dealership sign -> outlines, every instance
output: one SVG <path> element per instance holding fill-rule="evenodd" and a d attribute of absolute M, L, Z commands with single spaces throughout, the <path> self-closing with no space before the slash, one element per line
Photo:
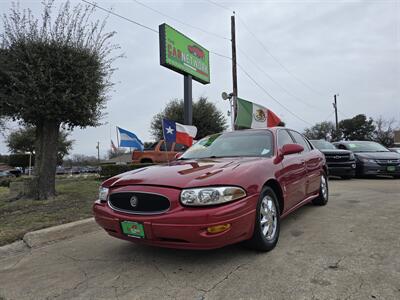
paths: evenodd
<path fill-rule="evenodd" d="M 163 66 L 185 75 L 191 75 L 193 79 L 204 84 L 210 83 L 209 51 L 204 48 L 192 40 L 165 23 L 159 26 L 160 50 L 160 64 Z"/>

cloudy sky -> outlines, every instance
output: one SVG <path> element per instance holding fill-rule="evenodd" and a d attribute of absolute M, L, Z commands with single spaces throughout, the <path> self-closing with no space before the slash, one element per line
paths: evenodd
<path fill-rule="evenodd" d="M 97 1 L 98 5 L 157 30 L 159 23 L 167 23 L 184 33 L 211 51 L 227 56 L 231 55 L 230 34 L 230 17 L 232 8 L 236 12 L 238 59 L 238 86 L 239 96 L 270 108 L 286 122 L 287 126 L 301 131 L 306 127 L 317 122 L 334 119 L 332 104 L 333 95 L 338 93 L 339 120 L 363 113 L 374 118 L 379 116 L 400 121 L 400 0 L 356 1 L 352 0 L 288 1 L 215 1 L 217 5 L 207 1 L 140 1 L 150 7 L 172 17 L 165 17 L 133 0 L 121 1 Z M 114 41 L 120 45 L 126 58 L 119 59 L 114 65 L 119 69 L 113 74 L 114 89 L 110 94 L 103 126 L 74 131 L 71 137 L 75 140 L 73 153 L 96 155 L 96 142 L 100 142 L 102 157 L 110 147 L 110 137 L 116 141 L 115 125 L 135 132 L 144 141 L 152 140 L 149 130 L 152 116 L 161 111 L 170 99 L 183 97 L 183 76 L 159 65 L 159 43 L 157 33 L 138 26 L 114 16 L 109 16 L 107 30 L 117 32 Z M 230 60 L 211 53 L 211 83 L 207 85 L 193 82 L 193 97 L 207 96 L 224 114 L 229 108 L 229 104 L 221 99 L 221 91 L 232 91 Z M 39 2 L 21 0 L 20 4 L 38 14 L 42 8 Z M 0 13 L 6 13 L 11 5 L 11 1 L 0 0 Z M 94 17 L 103 18 L 108 14 L 98 9 Z M 0 153 L 8 152 L 0 136 Z"/>

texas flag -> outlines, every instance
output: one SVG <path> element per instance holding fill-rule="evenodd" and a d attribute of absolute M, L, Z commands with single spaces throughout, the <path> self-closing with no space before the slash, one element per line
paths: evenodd
<path fill-rule="evenodd" d="M 195 126 L 185 125 L 166 119 L 163 119 L 163 131 L 164 139 L 168 142 L 174 142 L 176 143 L 185 145 L 189 147 L 193 144 L 193 139 L 196 135 L 197 133 L 197 129 Z"/>

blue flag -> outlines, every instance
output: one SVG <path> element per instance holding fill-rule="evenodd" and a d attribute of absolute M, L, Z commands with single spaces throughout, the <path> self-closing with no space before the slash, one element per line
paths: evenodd
<path fill-rule="evenodd" d="M 135 134 L 124 129 L 117 127 L 118 130 L 120 135 L 120 147 L 125 147 L 134 148 L 138 150 L 143 151 L 144 147 L 143 143 L 140 140 Z"/>

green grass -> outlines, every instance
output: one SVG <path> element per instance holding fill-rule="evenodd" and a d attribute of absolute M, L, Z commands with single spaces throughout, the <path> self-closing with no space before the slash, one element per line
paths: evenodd
<path fill-rule="evenodd" d="M 31 231 L 62 224 L 90 217 L 92 216 L 91 207 L 98 194 L 98 188 L 101 181 L 91 178 L 86 179 L 72 179 L 59 181 L 56 186 L 57 194 L 56 198 L 42 201 L 27 199 L 22 199 L 11 201 L 7 197 L 9 189 L 0 187 L 0 246 L 7 244 L 22 238 L 25 233 Z"/>

